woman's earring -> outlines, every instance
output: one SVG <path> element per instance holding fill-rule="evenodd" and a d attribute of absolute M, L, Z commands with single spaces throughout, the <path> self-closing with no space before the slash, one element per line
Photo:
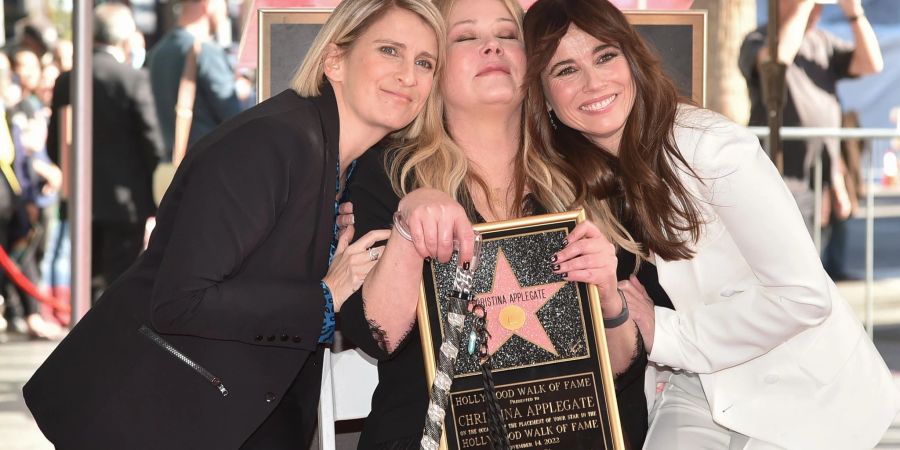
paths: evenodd
<path fill-rule="evenodd" d="M 557 126 L 554 120 L 553 115 L 553 111 L 548 104 L 548 108 L 547 110 L 551 125 L 554 130 L 557 130 Z"/>

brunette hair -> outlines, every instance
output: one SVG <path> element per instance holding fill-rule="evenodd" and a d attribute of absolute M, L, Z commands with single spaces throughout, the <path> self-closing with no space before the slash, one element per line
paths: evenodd
<path fill-rule="evenodd" d="M 689 259 L 693 254 L 687 242 L 697 243 L 703 219 L 692 195 L 679 179 L 679 171 L 698 177 L 680 153 L 674 138 L 674 128 L 679 102 L 692 103 L 686 99 L 680 98 L 674 85 L 664 73 L 658 59 L 628 22 L 624 14 L 607 0 L 539 0 L 529 10 L 524 19 L 524 37 L 529 64 L 525 82 L 527 90 L 526 121 L 536 151 L 563 168 L 575 187 L 575 201 L 593 213 L 594 220 L 606 224 L 612 240 L 618 244 L 634 239 L 641 244 L 643 257 L 652 252 L 667 260 Z M 573 25 L 600 41 L 617 46 L 628 61 L 635 89 L 635 101 L 626 121 L 617 155 L 592 143 L 580 132 L 568 126 L 548 112 L 542 87 L 542 77 L 562 38 Z"/>

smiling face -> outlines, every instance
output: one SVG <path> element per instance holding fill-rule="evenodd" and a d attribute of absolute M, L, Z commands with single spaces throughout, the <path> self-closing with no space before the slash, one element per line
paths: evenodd
<path fill-rule="evenodd" d="M 523 97 L 522 84 L 525 68 L 524 46 L 521 40 L 518 25 L 510 12 L 502 2 L 495 0 L 457 0 L 447 17 L 448 29 L 448 47 L 446 71 L 442 88 L 445 106 L 449 109 L 461 109 L 482 108 L 488 105 L 503 105 L 519 107 Z"/>
<path fill-rule="evenodd" d="M 629 63 L 618 47 L 602 42 L 575 26 L 571 25 L 541 76 L 542 83 L 547 102 L 562 122 L 581 133 L 595 144 L 613 153 L 617 153 L 626 122 L 634 105 L 635 87 Z"/>
<path fill-rule="evenodd" d="M 433 29 L 417 15 L 409 11 L 394 8 L 370 26 L 349 48 L 342 52 L 335 47 L 325 61 L 325 73 L 334 86 L 340 102 L 341 120 L 350 123 L 355 127 L 364 127 L 385 134 L 402 128 L 409 124 L 421 110 L 427 99 L 431 90 L 438 51 L 436 38 Z"/>

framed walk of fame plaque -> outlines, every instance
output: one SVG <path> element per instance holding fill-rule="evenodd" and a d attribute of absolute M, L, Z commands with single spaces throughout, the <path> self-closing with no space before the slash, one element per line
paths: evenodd
<path fill-rule="evenodd" d="M 471 293 L 476 304 L 483 306 L 488 334 L 487 350 L 490 355 L 496 395 L 512 449 L 563 449 L 618 450 L 624 448 L 597 289 L 584 283 L 568 282 L 552 272 L 549 258 L 560 249 L 566 236 L 584 217 L 582 210 L 478 225 L 474 228 L 482 234 L 481 259 L 471 281 Z M 478 352 L 470 353 L 463 344 L 458 354 L 447 407 L 441 448 L 449 450 L 490 449 L 490 435 Z M 434 261 L 425 265 L 418 316 L 429 387 L 433 382 L 436 360 L 447 324 L 447 299 L 456 271 L 456 257 L 445 265 Z M 465 323 L 463 335 L 468 337 L 473 327 L 471 317 Z"/>

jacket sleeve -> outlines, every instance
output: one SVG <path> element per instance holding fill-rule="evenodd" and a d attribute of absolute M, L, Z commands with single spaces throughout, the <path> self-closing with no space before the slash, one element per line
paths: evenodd
<path fill-rule="evenodd" d="M 131 89 L 133 106 L 134 123 L 138 125 L 141 141 L 141 156 L 148 173 L 152 173 L 159 161 L 164 155 L 162 141 L 149 79 L 147 71 L 141 70 L 136 72 Z"/>
<path fill-rule="evenodd" d="M 297 146 L 307 145 L 283 131 L 251 122 L 200 151 L 191 152 L 172 183 L 175 189 L 167 194 L 176 205 L 162 201 L 159 219 L 173 221 L 168 241 L 157 243 L 165 247 L 152 294 L 152 323 L 160 332 L 277 346 L 315 348 L 323 319 L 324 302 L 318 274 L 299 273 L 288 277 L 279 277 L 259 266 L 268 264 L 253 253 L 269 238 L 288 202 L 314 206 L 322 194 L 320 165 L 312 158 L 300 164 L 292 158 Z M 298 233 L 313 233 L 315 230 L 297 230 Z M 245 270 L 252 263 L 255 270 Z M 295 179 L 300 185 L 290 185 Z M 173 213 L 175 218 L 164 218 Z"/>
<path fill-rule="evenodd" d="M 711 373 L 746 362 L 767 352 L 805 330 L 821 323 L 830 315 L 832 304 L 828 279 L 795 202 L 772 163 L 760 147 L 757 138 L 745 129 L 716 116 L 715 122 L 704 131 L 697 142 L 694 167 L 705 180 L 700 190 L 704 207 L 713 210 L 711 221 L 719 221 L 724 231 L 712 239 L 732 239 L 737 249 L 717 256 L 728 259 L 722 269 L 711 264 L 699 264 L 695 266 L 703 277 L 729 276 L 726 267 L 738 267 L 745 262 L 754 276 L 728 286 L 721 292 L 695 293 L 705 298 L 687 300 L 700 306 L 676 311 L 655 307 L 656 320 L 654 342 L 649 359 L 654 362 L 698 373 Z M 704 258 L 704 243 L 701 239 L 695 259 Z"/>
<path fill-rule="evenodd" d="M 369 151 L 359 159 L 353 180 L 347 190 L 354 207 L 354 216 L 355 240 L 372 230 L 390 228 L 400 199 L 393 191 L 383 165 L 383 150 L 374 149 Z M 391 357 L 381 346 L 373 334 L 365 314 L 361 288 L 347 299 L 341 308 L 340 315 L 341 332 L 370 356 L 379 360 L 385 360 Z"/>

